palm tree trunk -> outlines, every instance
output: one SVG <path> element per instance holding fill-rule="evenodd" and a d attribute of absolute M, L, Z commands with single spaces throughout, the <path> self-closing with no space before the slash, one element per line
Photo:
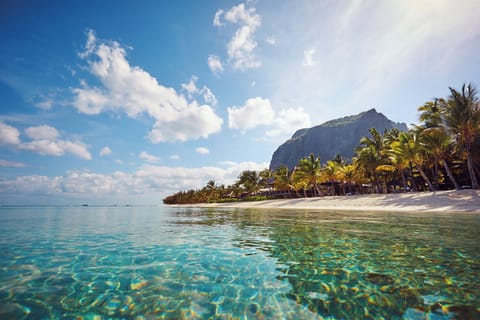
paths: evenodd
<path fill-rule="evenodd" d="M 317 183 L 315 183 L 314 186 L 314 195 L 316 196 L 320 196 L 320 191 Z"/>
<path fill-rule="evenodd" d="M 441 158 L 443 159 L 440 160 L 446 171 L 449 178 L 453 184 L 456 190 L 460 190 L 460 187 L 457 182 L 453 174 L 453 173 L 449 167 L 448 164 L 445 159 Z"/>
<path fill-rule="evenodd" d="M 439 183 L 438 181 L 439 171 L 438 164 L 438 160 L 435 156 L 434 170 L 434 174 L 433 175 L 434 179 L 434 183 L 433 183 L 435 190 L 438 190 Z"/>
<path fill-rule="evenodd" d="M 415 179 L 413 172 L 413 168 L 411 164 L 410 166 L 410 175 L 412 183 L 413 190 L 418 191 L 417 185 Z"/>
<path fill-rule="evenodd" d="M 474 189 L 478 189 L 479 187 L 478 182 L 476 178 L 475 172 L 473 166 L 473 161 L 472 156 L 469 150 L 467 150 L 467 165 L 471 181 L 472 188 Z"/>
<path fill-rule="evenodd" d="M 417 168 L 422 177 L 428 185 L 430 190 L 430 191 L 434 191 L 433 185 L 432 184 L 421 167 L 420 165 L 417 165 Z"/>
<path fill-rule="evenodd" d="M 405 193 L 407 190 L 407 182 L 404 172 L 402 172 L 401 175 L 403 185 L 404 191 Z"/>

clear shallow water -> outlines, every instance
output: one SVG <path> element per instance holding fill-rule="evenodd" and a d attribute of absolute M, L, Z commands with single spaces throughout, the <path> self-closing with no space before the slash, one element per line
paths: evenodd
<path fill-rule="evenodd" d="M 309 211 L 275 210 L 247 210 L 129 207 L 85 208 L 0 208 L 0 319 L 244 319 L 426 319 L 480 319 L 480 216 L 465 214 L 324 213 Z"/>

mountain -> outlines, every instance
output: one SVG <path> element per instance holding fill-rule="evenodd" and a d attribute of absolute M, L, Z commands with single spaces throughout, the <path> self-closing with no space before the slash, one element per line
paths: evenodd
<path fill-rule="evenodd" d="M 277 148 L 272 157 L 270 164 L 270 170 L 275 170 L 282 164 L 287 166 L 292 170 L 297 164 L 300 159 L 312 153 L 320 158 L 323 163 L 333 158 L 338 154 L 345 158 L 352 158 L 354 154 L 354 150 L 359 144 L 360 139 L 364 136 L 370 136 L 368 129 L 374 127 L 381 133 L 386 129 L 396 128 L 402 131 L 408 131 L 406 123 L 397 123 L 390 120 L 385 116 L 373 109 L 358 114 L 329 121 L 317 126 L 298 130 L 292 137 Z"/>

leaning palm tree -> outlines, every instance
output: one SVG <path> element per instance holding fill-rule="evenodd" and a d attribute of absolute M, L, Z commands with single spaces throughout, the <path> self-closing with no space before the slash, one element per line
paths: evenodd
<path fill-rule="evenodd" d="M 425 162 L 426 157 L 424 145 L 420 142 L 420 137 L 414 130 L 409 132 L 402 132 L 399 136 L 398 140 L 391 144 L 391 153 L 400 157 L 404 157 L 405 161 L 408 161 L 413 164 L 429 187 L 430 191 L 434 191 L 434 188 L 430 180 L 424 171 L 423 166 Z"/>
<path fill-rule="evenodd" d="M 450 87 L 450 96 L 443 106 L 445 110 L 444 116 L 446 125 L 455 138 L 458 148 L 466 153 L 468 171 L 470 178 L 472 188 L 477 189 L 480 187 L 475 173 L 474 164 L 472 156 L 472 149 L 476 140 L 480 134 L 480 106 L 476 88 L 471 84 L 465 85 L 464 83 L 460 92 Z"/>
<path fill-rule="evenodd" d="M 320 195 L 320 191 L 318 187 L 318 183 L 320 178 L 321 170 L 321 166 L 319 157 L 316 157 L 312 154 L 310 154 L 309 157 L 305 157 L 301 159 L 295 169 L 293 174 L 297 183 L 300 181 L 304 183 L 306 189 L 313 188 L 314 194 L 315 196 Z"/>
<path fill-rule="evenodd" d="M 439 162 L 444 168 L 450 180 L 454 186 L 456 190 L 460 190 L 460 187 L 456 180 L 450 167 L 448 164 L 447 159 L 451 153 L 453 142 L 451 136 L 446 132 L 445 127 L 439 126 L 437 127 L 432 127 L 422 130 L 420 134 L 422 135 L 425 146 L 436 162 Z"/>

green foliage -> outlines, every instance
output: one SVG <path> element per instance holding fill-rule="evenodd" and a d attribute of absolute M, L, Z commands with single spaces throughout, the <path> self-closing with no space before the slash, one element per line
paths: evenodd
<path fill-rule="evenodd" d="M 244 199 L 247 201 L 262 201 L 270 199 L 266 196 L 249 196 Z"/>

